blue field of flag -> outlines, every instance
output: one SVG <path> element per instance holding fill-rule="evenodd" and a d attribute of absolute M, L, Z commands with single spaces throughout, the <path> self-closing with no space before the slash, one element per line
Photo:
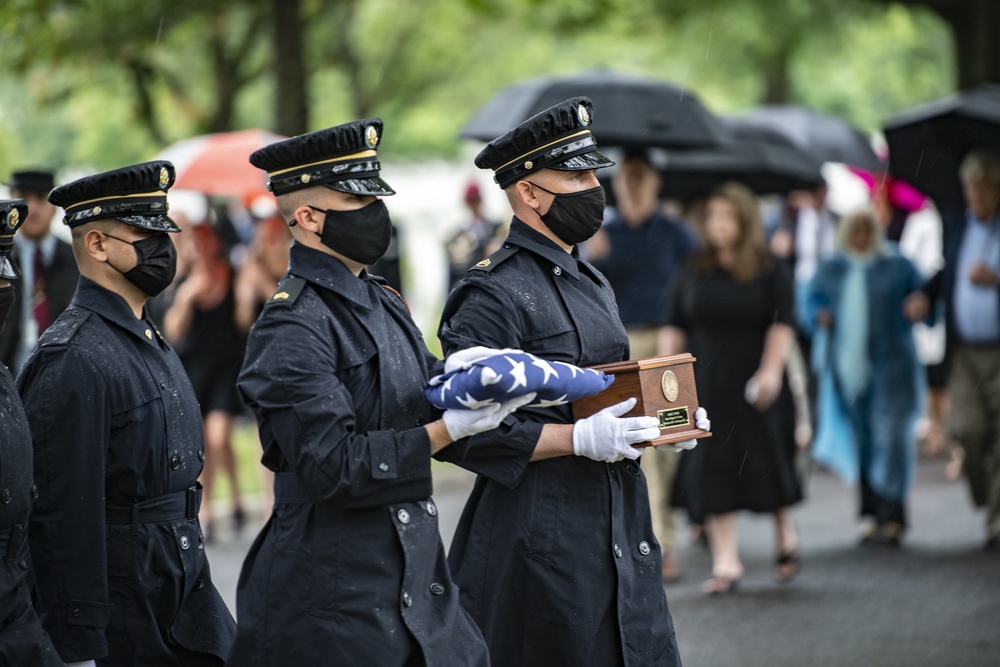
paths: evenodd
<path fill-rule="evenodd" d="M 574 400 L 595 394 L 607 388 L 614 380 L 614 376 L 562 362 L 550 362 L 526 352 L 510 352 L 496 355 L 472 362 L 468 367 L 455 370 L 432 378 L 425 389 L 425 395 L 432 404 L 441 409 L 475 409 L 533 392 L 537 392 L 537 399 L 528 407 L 545 407 L 565 404 Z"/>

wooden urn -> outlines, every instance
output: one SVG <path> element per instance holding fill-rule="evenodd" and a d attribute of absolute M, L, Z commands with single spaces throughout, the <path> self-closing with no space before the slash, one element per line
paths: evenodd
<path fill-rule="evenodd" d="M 712 433 L 697 428 L 694 423 L 696 410 L 699 406 L 696 389 L 693 364 L 696 360 L 690 353 L 598 365 L 591 368 L 615 375 L 615 380 L 610 387 L 600 393 L 571 402 L 574 420 L 585 418 L 605 408 L 633 397 L 637 399 L 636 405 L 626 416 L 650 416 L 658 418 L 661 436 L 649 442 L 635 444 L 634 447 L 657 446 L 698 438 L 708 437 Z"/>

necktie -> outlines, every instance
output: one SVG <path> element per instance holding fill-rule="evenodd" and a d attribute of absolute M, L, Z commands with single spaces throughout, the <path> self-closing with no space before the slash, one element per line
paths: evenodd
<path fill-rule="evenodd" d="M 33 262 L 34 279 L 32 303 L 32 312 L 37 325 L 39 336 L 47 329 L 50 323 L 50 317 L 49 308 L 45 293 L 45 268 L 42 250 L 40 245 L 36 245 Z"/>

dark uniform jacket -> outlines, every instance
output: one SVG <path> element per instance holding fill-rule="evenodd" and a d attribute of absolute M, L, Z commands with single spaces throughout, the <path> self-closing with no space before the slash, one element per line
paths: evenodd
<path fill-rule="evenodd" d="M 544 423 L 572 423 L 570 405 L 542 409 L 522 408 L 495 431 L 479 434 L 443 450 L 442 455 L 479 475 L 451 546 L 448 559 L 462 594 L 462 603 L 481 627 L 495 665 L 544 666 L 644 667 L 679 664 L 673 625 L 660 579 L 661 552 L 652 532 L 646 482 L 637 462 L 600 463 L 584 457 L 568 456 L 528 463 Z M 446 354 L 475 345 L 518 348 L 547 359 L 585 366 L 628 359 L 628 343 L 608 283 L 598 271 L 515 218 L 505 246 L 471 270 L 448 298 L 439 332 Z"/>
<path fill-rule="evenodd" d="M 32 482 L 32 459 L 31 438 L 26 418 L 11 375 L 5 367 L 0 366 L 0 665 L 15 665 L 21 667 L 62 667 L 63 663 L 53 647 L 32 605 L 28 581 L 29 556 L 27 538 L 30 511 L 36 489 Z"/>
<path fill-rule="evenodd" d="M 440 361 L 428 352 L 402 301 L 365 274 L 359 280 L 338 259 L 296 243 L 292 248 L 289 271 L 252 330 L 238 388 L 258 420 L 264 465 L 276 473 L 274 512 L 246 557 L 237 592 L 239 631 L 230 665 L 316 665 L 400 667 L 414 665 L 473 667 L 488 664 L 483 638 L 459 603 L 458 592 L 450 576 L 438 530 L 436 506 L 431 498 L 430 442 L 423 424 L 437 417 L 421 392 L 430 375 L 440 371 Z"/>
<path fill-rule="evenodd" d="M 34 471 L 39 493 L 31 519 L 31 547 L 43 623 L 64 662 L 96 658 L 99 665 L 218 665 L 227 654 L 235 631 L 233 620 L 211 580 L 197 517 L 199 491 L 196 487 L 204 457 L 201 419 L 194 393 L 177 356 L 147 317 L 138 320 L 122 297 L 81 276 L 73 303 L 43 335 L 17 379 L 34 440 Z"/>
<path fill-rule="evenodd" d="M 44 290 L 49 309 L 49 315 L 52 322 L 67 308 L 73 297 L 79 275 L 71 245 L 57 238 L 51 262 L 46 268 Z M 23 298 L 31 296 L 31 289 L 18 279 L 9 281 L 15 288 L 15 303 L 9 315 L 6 325 L 0 333 L 0 362 L 12 369 L 21 339 L 23 323 Z M 16 245 L 13 257 L 20 266 L 34 258 L 19 258 Z"/>

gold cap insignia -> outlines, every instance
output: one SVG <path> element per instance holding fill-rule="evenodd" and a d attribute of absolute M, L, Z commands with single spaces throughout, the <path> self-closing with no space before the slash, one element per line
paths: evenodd
<path fill-rule="evenodd" d="M 529 160 L 524 163 L 524 168 L 527 169 L 531 169 L 533 166 L 533 162 Z"/>
<path fill-rule="evenodd" d="M 486 267 L 490 265 L 492 261 L 488 258 L 487 258 L 480 261 L 476 264 L 476 266 L 481 267 Z"/>
<path fill-rule="evenodd" d="M 302 174 L 300 177 L 300 181 L 303 183 L 309 183 L 311 180 L 311 175 L 307 173 L 306 174 Z"/>
<path fill-rule="evenodd" d="M 144 333 L 147 338 L 151 340 L 152 338 L 152 332 L 150 329 L 146 329 Z"/>
<path fill-rule="evenodd" d="M 585 105 L 580 104 L 577 109 L 578 118 L 582 126 L 586 126 L 590 124 L 590 118 L 589 113 Z"/>
<path fill-rule="evenodd" d="M 282 291 L 283 292 L 276 293 L 272 298 L 272 300 L 284 300 L 289 298 L 289 293 Z"/>
<path fill-rule="evenodd" d="M 367 145 L 371 148 L 375 148 L 378 143 L 379 139 L 378 131 L 375 126 L 371 125 L 372 126 L 368 126 L 365 132 L 365 137 Z"/>
<path fill-rule="evenodd" d="M 12 230 L 16 229 L 18 225 L 20 220 L 20 216 L 18 208 L 13 208 L 10 212 L 8 218 L 8 224 Z"/>
<path fill-rule="evenodd" d="M 159 184 L 161 188 L 167 188 L 169 181 L 169 173 L 166 167 L 161 167 L 159 175 Z"/>
<path fill-rule="evenodd" d="M 95 206 L 91 211 L 92 215 L 97 215 L 101 213 L 103 209 L 99 206 Z"/>

